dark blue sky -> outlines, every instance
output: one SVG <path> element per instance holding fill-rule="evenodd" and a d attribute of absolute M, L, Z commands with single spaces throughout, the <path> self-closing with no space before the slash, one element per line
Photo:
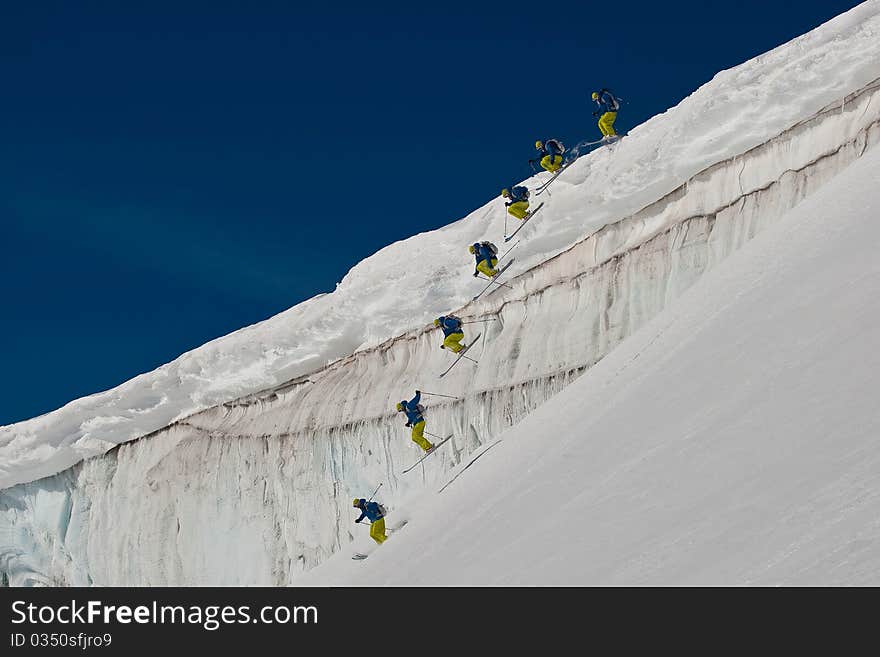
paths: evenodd
<path fill-rule="evenodd" d="M 223 334 L 266 318 L 320 292 L 331 291 L 352 265 L 390 242 L 457 220 L 528 174 L 534 139 L 556 136 L 569 143 L 598 134 L 588 93 L 596 86 L 608 86 L 627 100 L 615 126 L 622 132 L 673 105 L 712 76 L 811 29 L 859 2 L 831 0 L 766 0 L 597 3 L 559 1 L 551 3 L 314 3 L 328 8 L 301 9 L 298 2 L 214 2 L 210 3 L 4 2 L 0 8 L 0 216 L 4 248 L 0 266 L 4 290 L 0 326 L 4 349 L 0 394 L 0 425 L 50 411 L 77 397 L 110 388 Z"/>

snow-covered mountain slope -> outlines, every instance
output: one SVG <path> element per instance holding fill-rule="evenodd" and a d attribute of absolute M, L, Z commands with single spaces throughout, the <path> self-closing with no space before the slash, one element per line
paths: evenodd
<path fill-rule="evenodd" d="M 350 542 L 362 528 L 351 524 L 351 496 L 367 494 L 382 482 L 382 500 L 395 510 L 408 507 L 415 495 L 439 488 L 455 469 L 614 350 L 726 258 L 865 155 L 880 139 L 880 62 L 866 36 L 875 33 L 880 4 L 874 1 L 771 53 L 788 52 L 765 67 L 759 59 L 722 74 L 676 108 L 634 130 L 623 142 L 578 161 L 554 185 L 552 198 L 516 248 L 517 266 L 531 267 L 508 279 L 511 285 L 461 309 L 463 316 L 483 320 L 484 337 L 471 353 L 481 364 L 462 363 L 442 381 L 435 376 L 450 361 L 435 330 L 421 323 L 451 308 L 438 302 L 464 304 L 473 293 L 468 242 L 503 232 L 503 205 L 499 201 L 442 230 L 411 238 L 409 246 L 429 245 L 452 258 L 433 273 L 451 288 L 432 288 L 418 271 L 390 284 L 412 286 L 426 295 L 427 317 L 404 330 L 413 317 L 395 313 L 384 276 L 403 276 L 396 268 L 405 244 L 393 245 L 355 268 L 337 292 L 305 303 L 278 318 L 212 343 L 164 369 L 164 383 L 154 378 L 161 370 L 131 382 L 132 400 L 156 391 L 155 406 L 137 415 L 140 430 L 153 432 L 46 478 L 0 490 L 0 578 L 14 584 L 288 584 Z M 763 91 L 781 67 L 793 73 L 813 62 L 788 126 L 757 145 L 712 163 L 676 185 L 675 178 L 691 164 L 674 160 L 696 149 L 686 139 L 665 143 L 661 131 L 693 122 L 692 139 L 708 139 L 708 126 L 698 129 L 699 112 L 716 112 L 716 127 L 740 108 L 742 98 Z M 118 405 L 102 406 L 98 396 L 93 413 L 43 416 L 49 438 L 69 419 L 70 438 L 59 450 L 17 426 L 6 428 L 4 454 L 22 456 L 17 468 L 10 460 L 4 476 L 23 477 L 82 447 L 81 419 L 118 415 L 116 429 L 90 431 L 86 440 L 126 441 L 125 427 L 135 426 Z M 455 437 L 424 465 L 406 476 L 401 473 L 418 455 L 393 404 L 416 389 L 459 395 L 460 399 L 428 398 L 428 432 Z M 209 406 L 164 426 L 153 425 L 167 410 L 191 408 L 189 393 L 226 395 L 277 380 L 282 382 Z M 373 328 L 396 317 L 402 322 L 384 340 L 342 331 L 359 313 L 372 313 Z M 655 198 L 619 186 L 636 181 L 667 180 L 672 191 Z M 765 126 L 746 126 L 731 118 L 726 140 L 738 145 L 748 127 L 756 139 Z M 306 366 L 286 367 L 298 329 Z M 340 354 L 357 343 L 359 350 L 325 365 L 329 346 L 339 335 Z M 839 93 L 810 114 L 800 102 Z M 734 99 L 732 105 L 710 99 L 712 90 Z M 662 149 L 671 160 L 654 160 L 649 148 Z M 813 72 L 823 70 L 828 77 L 810 87 Z M 619 193 L 599 204 L 596 191 Z M 699 97 L 698 109 L 679 110 Z M 322 334 L 326 318 L 339 320 Z M 840 78 L 855 86 L 839 90 Z M 865 62 L 851 56 L 859 47 Z"/>
<path fill-rule="evenodd" d="M 880 365 L 880 186 L 880 149 L 873 150 L 711 272 L 590 371 L 501 437 L 501 441 L 446 487 L 457 471 L 389 515 L 390 526 L 407 517 L 409 524 L 377 549 L 363 530 L 354 545 L 294 581 L 312 585 L 549 585 L 581 584 L 704 585 L 880 585 L 880 414 L 876 411 Z M 348 559 L 354 548 L 373 553 L 365 562 Z"/>
<path fill-rule="evenodd" d="M 497 199 L 445 228 L 395 243 L 355 266 L 331 294 L 320 295 L 268 320 L 212 342 L 112 390 L 74 401 L 55 412 L 0 429 L 0 488 L 55 474 L 90 456 L 101 454 L 121 443 L 145 436 L 195 412 L 304 376 L 356 351 L 373 348 L 392 337 L 422 326 L 436 315 L 464 306 L 478 284 L 468 275 L 473 265 L 465 246 L 477 239 L 501 240 L 505 219 L 503 204 Z M 594 258 L 597 263 L 636 247 L 682 218 L 676 211 L 654 212 L 649 222 L 638 214 L 661 199 L 673 204 L 678 197 L 694 198 L 677 191 L 692 177 L 764 143 L 880 77 L 880 0 L 870 0 L 798 39 L 717 76 L 677 106 L 634 129 L 622 143 L 583 158 L 554 183 L 553 197 L 540 218 L 523 230 L 511 276 L 523 274 L 606 226 L 634 217 L 625 227 L 626 235 L 610 231 L 611 241 L 597 238 Z M 749 184 L 752 172 L 772 183 L 782 172 L 772 170 L 782 155 L 804 167 L 819 155 L 807 139 L 791 140 L 804 153 L 768 153 L 770 167 L 753 166 L 742 172 L 741 184 Z M 823 135 L 832 148 L 851 141 L 866 123 L 842 104 L 846 119 L 836 125 L 841 134 Z M 558 273 L 553 268 L 521 282 L 546 285 L 546 275 Z M 425 262 L 425 267 L 402 269 L 400 262 Z M 579 273 L 578 268 L 566 270 L 567 277 Z M 863 110 L 870 115 L 876 109 L 868 104 Z"/>

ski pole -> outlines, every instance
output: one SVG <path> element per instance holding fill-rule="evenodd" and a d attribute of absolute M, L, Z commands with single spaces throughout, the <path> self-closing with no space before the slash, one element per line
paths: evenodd
<path fill-rule="evenodd" d="M 497 321 L 497 318 L 489 318 L 487 319 L 479 320 L 467 321 L 461 323 L 463 324 L 484 323 L 484 322 L 493 321 Z"/>
<path fill-rule="evenodd" d="M 435 434 L 430 433 L 426 431 L 424 433 L 429 436 L 437 438 L 442 440 L 444 438 Z"/>
<path fill-rule="evenodd" d="M 498 260 L 500 261 L 502 259 L 516 246 L 520 243 L 520 240 L 519 240 L 506 251 L 504 253 Z"/>
<path fill-rule="evenodd" d="M 454 396 L 443 394 L 437 393 L 433 393 L 422 391 L 423 396 L 424 395 L 437 396 L 446 397 L 454 399 L 458 399 L 459 398 Z"/>
<path fill-rule="evenodd" d="M 379 489 L 381 487 L 382 483 L 381 482 L 373 492 L 370 497 L 368 501 L 372 500 L 373 497 Z"/>
<path fill-rule="evenodd" d="M 491 279 L 481 276 L 479 276 L 480 279 L 489 281 L 492 283 L 499 285 L 505 286 L 510 288 L 513 289 L 509 284 L 504 283 Z"/>

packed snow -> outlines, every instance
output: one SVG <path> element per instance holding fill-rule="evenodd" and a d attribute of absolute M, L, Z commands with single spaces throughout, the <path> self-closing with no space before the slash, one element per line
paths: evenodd
<path fill-rule="evenodd" d="M 466 471 L 464 463 L 441 484 L 393 508 L 387 525 L 408 524 L 378 548 L 363 530 L 351 545 L 292 583 L 309 585 L 880 585 L 880 414 L 876 413 L 877 374 L 880 369 L 880 221 L 880 149 L 874 149 L 716 268 L 587 373 L 488 446 Z M 354 551 L 370 555 L 363 562 L 350 559 Z"/>
<path fill-rule="evenodd" d="M 506 220 L 503 202 L 497 197 L 472 214 L 441 229 L 392 244 L 353 267 L 332 294 L 319 295 L 272 318 L 209 343 L 152 372 L 144 374 L 116 388 L 75 401 L 54 412 L 0 429 L 0 488 L 58 473 L 84 458 L 102 453 L 118 444 L 148 434 L 197 411 L 301 376 L 356 350 L 368 348 L 465 304 L 476 291 L 467 245 L 482 238 L 500 242 Z M 622 142 L 581 158 L 554 183 L 552 200 L 534 223 L 526 227 L 510 275 L 515 276 L 557 254 L 604 225 L 630 215 L 710 165 L 756 146 L 852 91 L 880 77 L 880 0 L 870 0 L 807 34 L 742 65 L 721 73 L 675 107 L 632 130 Z M 426 262 L 424 269 L 403 271 L 398 264 L 402 259 Z M 397 290 L 403 282 L 412 293 L 401 297 Z M 547 175 L 525 181 L 532 189 Z M 523 160 L 531 156 L 530 144 L 525 144 Z"/>

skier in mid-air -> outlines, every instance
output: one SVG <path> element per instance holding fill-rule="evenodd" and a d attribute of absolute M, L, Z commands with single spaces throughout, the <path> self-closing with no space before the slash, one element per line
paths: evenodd
<path fill-rule="evenodd" d="M 396 408 L 398 412 L 404 412 L 407 417 L 406 427 L 412 427 L 412 441 L 419 445 L 427 453 L 434 449 L 434 445 L 424 437 L 426 422 L 423 414 L 424 410 L 420 405 L 421 392 L 416 390 L 416 395 L 412 400 L 408 401 L 404 400 L 398 403 Z"/>
<path fill-rule="evenodd" d="M 361 516 L 354 521 L 359 524 L 365 517 L 371 521 L 370 536 L 380 545 L 388 538 L 385 532 L 385 525 L 383 507 L 375 501 L 368 501 L 363 498 L 355 498 L 353 501 L 353 507 L 361 510 Z"/>
<path fill-rule="evenodd" d="M 476 243 L 469 246 L 469 252 L 475 256 L 476 262 L 476 267 L 473 275 L 476 277 L 481 273 L 492 279 L 499 273 L 495 268 L 498 262 L 497 253 L 497 247 L 490 242 L 485 241 Z"/>
<path fill-rule="evenodd" d="M 440 346 L 441 349 L 448 349 L 458 354 L 465 346 L 459 343 L 464 337 L 461 319 L 453 315 L 447 316 L 441 316 L 434 320 L 434 326 L 442 329 L 445 337 L 444 341 Z"/>
<path fill-rule="evenodd" d="M 601 90 L 592 92 L 592 99 L 597 103 L 598 109 L 592 113 L 594 117 L 599 117 L 598 126 L 603 135 L 603 142 L 618 136 L 613 127 L 619 107 L 619 99 L 614 96 L 609 90 L 602 88 Z"/>
<path fill-rule="evenodd" d="M 523 221 L 528 216 L 529 200 L 529 190 L 523 186 L 513 186 L 511 187 L 502 189 L 501 197 L 511 199 L 505 203 L 509 214 Z"/>
<path fill-rule="evenodd" d="M 555 139 L 550 139 L 543 141 L 539 140 L 535 142 L 535 147 L 539 152 L 539 161 L 542 168 L 549 172 L 555 172 L 562 167 L 563 159 L 564 147 L 562 143 Z M 534 164 L 536 160 L 528 160 L 534 170 Z"/>

